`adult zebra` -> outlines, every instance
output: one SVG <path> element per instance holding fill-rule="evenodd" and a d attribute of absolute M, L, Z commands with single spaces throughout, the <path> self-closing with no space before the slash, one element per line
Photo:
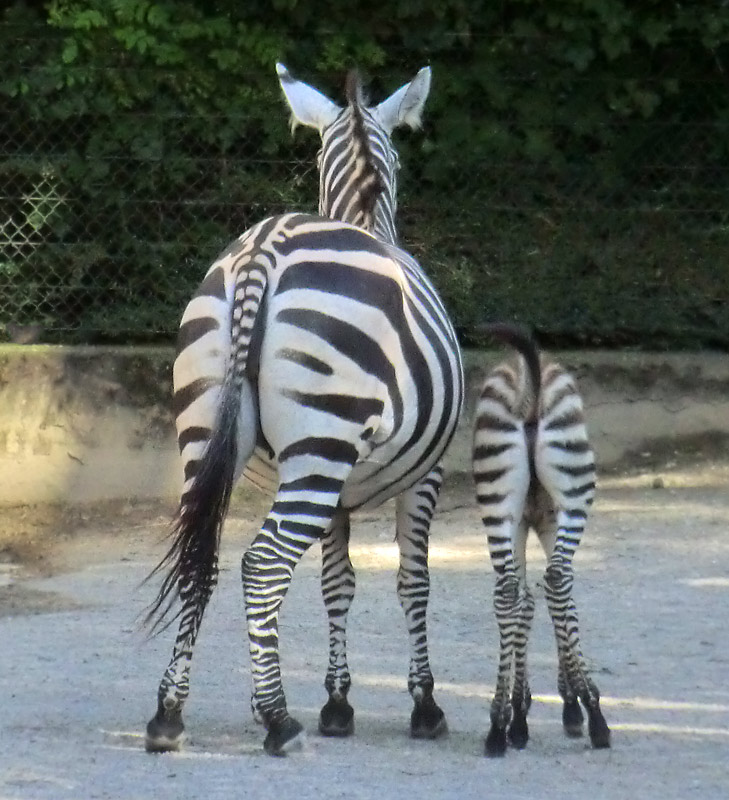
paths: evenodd
<path fill-rule="evenodd" d="M 591 744 L 596 748 L 610 747 L 610 731 L 600 709 L 600 692 L 589 676 L 580 650 L 577 614 L 572 595 L 573 576 L 572 559 L 580 541 L 595 489 L 595 465 L 585 426 L 582 400 L 572 376 L 554 361 L 541 357 L 532 336 L 511 324 L 486 325 L 483 330 L 515 348 L 520 355 L 516 365 L 505 362 L 493 368 L 484 382 L 474 416 L 473 466 L 477 497 L 488 536 L 490 556 L 495 571 L 494 608 L 500 635 L 500 655 L 496 687 L 491 708 L 491 727 L 485 743 L 487 756 L 499 756 L 505 753 L 507 736 L 515 747 L 523 748 L 528 742 L 527 716 L 531 700 L 526 664 L 527 646 L 535 602 L 526 580 L 526 541 L 529 528 L 534 528 L 548 561 L 544 582 L 547 603 L 556 636 L 558 656 L 558 689 L 563 701 L 563 726 L 568 736 L 582 736 L 583 718 L 579 701 L 586 707 Z"/>
<path fill-rule="evenodd" d="M 189 692 L 189 664 L 205 608 L 216 583 L 219 539 L 233 485 L 243 471 L 262 486 L 275 476 L 274 503 L 257 537 L 242 558 L 242 571 L 252 668 L 254 713 L 267 729 L 264 747 L 271 754 L 282 754 L 297 742 L 302 726 L 288 714 L 279 668 L 278 613 L 295 567 L 307 547 L 327 534 L 346 543 L 350 512 L 398 496 L 396 535 L 400 550 L 398 591 L 408 624 L 411 648 L 408 686 L 415 705 L 410 725 L 414 735 L 435 736 L 444 729 L 444 715 L 435 702 L 425 634 L 425 604 L 427 600 L 427 527 L 437 492 L 432 473 L 453 435 L 463 402 L 463 373 L 456 336 L 440 299 L 419 265 L 407 253 L 353 225 L 313 215 L 293 213 L 268 218 L 240 236 L 216 258 L 183 315 L 173 375 L 175 414 L 185 479 L 171 547 L 157 569 L 167 571 L 149 617 L 160 625 L 179 596 L 179 628 L 171 661 L 159 686 L 157 712 L 147 726 L 146 747 L 152 751 L 178 748 L 183 734 L 182 708 Z M 357 122 L 352 149 L 362 180 L 347 202 L 365 220 L 377 219 L 395 177 L 378 172 Z M 375 116 L 386 131 L 408 119 L 407 87 L 375 108 Z M 340 115 L 365 116 L 361 108 L 353 110 L 351 102 L 336 114 L 333 107 L 321 103 L 322 165 L 341 142 L 326 133 Z M 346 709 L 347 677 L 339 671 L 331 693 L 334 705 Z"/>
<path fill-rule="evenodd" d="M 386 242 L 396 245 L 397 173 L 399 161 L 390 139 L 393 128 L 400 125 L 420 127 L 422 111 L 430 89 L 431 72 L 429 67 L 422 68 L 414 78 L 377 107 L 367 107 L 356 72 L 350 72 L 347 78 L 347 107 L 342 109 L 319 91 L 292 77 L 286 67 L 278 63 L 277 71 L 283 92 L 291 112 L 292 128 L 299 124 L 317 129 L 321 135 L 319 213 L 363 228 Z M 354 712 L 347 699 L 351 683 L 347 654 L 347 620 L 355 589 L 355 572 L 349 556 L 350 515 L 342 513 L 322 540 L 322 593 L 329 622 L 329 661 L 324 684 L 330 698 L 320 712 L 318 727 L 322 735 L 347 736 L 354 732 Z M 418 517 L 412 532 L 419 538 L 426 569 L 429 528 L 442 482 L 442 469 L 438 464 L 420 487 L 418 509 L 412 508 L 409 513 Z M 428 589 L 427 573 L 423 573 L 420 585 L 411 584 L 409 593 L 400 588 L 400 595 L 410 605 L 404 605 L 414 651 L 427 652 L 426 630 L 424 626 Z M 433 737 L 445 731 L 445 718 L 437 725 L 423 724 L 416 713 L 412 719 L 411 732 L 414 737 Z M 366 213 L 360 198 L 379 189 L 379 196 L 370 213 Z"/>

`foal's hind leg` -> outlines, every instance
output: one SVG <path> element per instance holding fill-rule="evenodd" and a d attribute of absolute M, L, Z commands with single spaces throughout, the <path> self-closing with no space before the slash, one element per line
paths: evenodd
<path fill-rule="evenodd" d="M 558 691 L 563 701 L 562 720 L 564 730 L 567 736 L 574 738 L 580 738 L 583 734 L 583 728 L 584 718 L 576 691 L 569 681 L 566 676 L 566 668 L 560 659 L 558 670 Z"/>
<path fill-rule="evenodd" d="M 520 718 L 513 731 L 518 746 L 525 740 L 528 685 L 526 679 L 526 639 L 531 613 L 522 613 L 523 600 L 529 604 L 526 592 L 524 555 L 527 529 L 523 519 L 530 478 L 529 455 L 523 426 L 497 394 L 497 401 L 483 403 L 474 438 L 474 476 L 477 498 L 486 531 L 490 557 L 496 576 L 493 597 L 493 605 L 499 632 L 499 661 L 495 688 L 490 711 L 491 724 L 485 743 L 486 756 L 504 756 L 507 744 L 507 730 L 512 720 L 512 687 L 515 665 L 515 652 L 519 642 L 523 641 L 521 665 L 524 670 L 524 679 L 519 688 L 520 694 L 513 697 L 520 712 Z"/>
<path fill-rule="evenodd" d="M 322 540 L 322 571 L 321 580 L 322 592 L 329 623 L 329 663 L 325 680 L 325 686 L 330 698 L 321 710 L 319 718 L 319 732 L 327 736 L 348 736 L 354 732 L 354 712 L 347 698 L 351 683 L 351 678 L 348 666 L 346 633 L 348 612 L 355 593 L 355 574 L 349 555 L 350 518 L 348 512 L 339 509 L 329 530 Z"/>
<path fill-rule="evenodd" d="M 567 665 L 563 657 L 563 649 L 560 645 L 560 640 L 557 636 L 557 625 L 555 631 L 558 655 L 558 673 L 557 686 L 559 694 L 563 702 L 562 717 L 563 727 L 566 735 L 575 738 L 582 736 L 584 719 L 576 688 L 571 682 L 567 674 Z M 537 532 L 540 543 L 548 559 L 552 556 L 555 550 L 557 537 L 557 524 L 553 508 L 549 505 L 552 501 L 546 498 L 542 503 L 547 507 L 537 523 Z M 569 609 L 576 623 L 574 604 Z M 548 498 L 546 494 L 542 497 Z"/>
<path fill-rule="evenodd" d="M 585 518 L 559 510 L 557 514 L 557 529 L 553 547 L 543 540 L 543 544 L 548 551 L 548 564 L 545 576 L 545 594 L 556 637 L 560 672 L 558 687 L 564 700 L 563 723 L 567 735 L 578 735 L 581 730 L 582 716 L 576 703 L 575 694 L 580 699 L 588 714 L 588 729 L 592 745 L 596 748 L 606 748 L 610 746 L 610 732 L 601 710 L 599 690 L 589 676 L 580 649 L 577 611 L 572 597 L 573 579 L 572 558 Z"/>
<path fill-rule="evenodd" d="M 535 606 L 534 598 L 526 582 L 526 570 L 525 565 L 520 570 L 520 590 L 517 608 L 517 620 L 514 646 L 513 683 L 511 699 L 512 716 L 508 731 L 508 737 L 511 744 L 515 747 L 520 749 L 526 746 L 529 736 L 527 717 L 532 701 L 527 668 L 527 653 L 528 643 Z M 524 527 L 523 537 L 522 541 L 526 542 L 526 527 Z"/>
<path fill-rule="evenodd" d="M 545 390 L 547 411 L 539 427 L 539 437 L 535 455 L 535 467 L 540 482 L 551 499 L 552 517 L 546 530 L 540 531 L 540 539 L 548 560 L 545 578 L 545 593 L 556 636 L 561 676 L 559 687 L 565 699 L 563 722 L 568 733 L 575 733 L 580 725 L 580 716 L 575 708 L 574 693 L 579 697 L 587 712 L 589 733 L 594 748 L 610 747 L 610 732 L 600 709 L 598 689 L 589 677 L 580 651 L 577 615 L 572 595 L 573 581 L 573 556 L 580 542 L 595 489 L 595 470 L 594 457 L 588 441 L 581 400 L 573 381 L 567 374 L 555 368 L 551 382 Z"/>
<path fill-rule="evenodd" d="M 491 726 L 486 742 L 486 755 L 499 757 L 505 753 L 507 740 L 515 747 L 520 749 L 526 746 L 529 737 L 527 717 L 531 704 L 531 697 L 527 668 L 527 652 L 529 635 L 534 612 L 534 598 L 526 582 L 525 548 L 528 528 L 524 522 L 514 527 L 509 547 L 510 554 L 500 566 L 494 590 L 494 609 L 499 631 L 500 645 L 499 664 L 495 689 L 491 707 Z M 499 563 L 499 553 L 505 553 L 496 536 L 492 534 L 490 541 L 494 563 Z"/>

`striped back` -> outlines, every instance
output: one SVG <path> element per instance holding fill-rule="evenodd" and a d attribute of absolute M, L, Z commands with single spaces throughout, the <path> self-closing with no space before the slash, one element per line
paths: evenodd
<path fill-rule="evenodd" d="M 348 74 L 346 85 L 347 106 L 342 109 L 316 90 L 292 78 L 284 66 L 278 65 L 279 80 L 292 112 L 293 125 L 300 123 L 319 129 L 323 144 L 319 156 L 320 183 L 319 210 L 320 215 L 357 225 L 393 245 L 397 240 L 395 222 L 396 208 L 398 157 L 390 138 L 393 128 L 402 125 L 417 128 L 430 85 L 430 69 L 424 67 L 414 79 L 377 106 L 367 106 L 358 74 L 353 71 Z"/>

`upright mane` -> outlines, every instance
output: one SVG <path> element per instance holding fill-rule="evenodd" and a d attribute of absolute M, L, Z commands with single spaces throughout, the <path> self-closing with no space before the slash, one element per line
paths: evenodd
<path fill-rule="evenodd" d="M 373 158 L 362 109 L 366 104 L 359 74 L 357 70 L 352 69 L 348 72 L 346 80 L 345 91 L 348 104 L 352 112 L 353 128 L 353 136 L 358 152 L 358 159 L 362 165 L 362 170 L 360 194 L 360 205 L 365 218 L 370 223 L 365 226 L 371 229 L 374 225 L 374 218 L 375 208 L 378 198 L 385 188 L 383 180 Z"/>

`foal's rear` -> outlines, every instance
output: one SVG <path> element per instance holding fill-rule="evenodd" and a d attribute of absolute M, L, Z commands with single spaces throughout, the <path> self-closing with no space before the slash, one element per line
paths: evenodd
<path fill-rule="evenodd" d="M 598 689 L 588 675 L 580 650 L 576 608 L 572 596 L 572 559 L 581 538 L 595 489 L 595 465 L 585 426 L 582 401 L 573 378 L 558 364 L 541 357 L 532 337 L 516 326 L 490 325 L 485 331 L 514 347 L 520 354 L 515 362 L 502 362 L 491 371 L 482 387 L 475 418 L 473 465 L 477 496 L 488 537 L 489 550 L 496 577 L 494 607 L 500 635 L 500 656 L 495 693 L 491 708 L 491 727 L 485 743 L 487 756 L 504 755 L 508 738 L 514 747 L 523 748 L 528 740 L 527 715 L 531 702 L 526 663 L 527 643 L 534 610 L 534 598 L 526 582 L 526 542 L 529 529 L 534 529 L 548 559 L 544 582 L 547 602 L 556 635 L 559 668 L 558 689 L 563 701 L 563 725 L 568 736 L 582 736 L 583 717 L 579 700 L 587 711 L 590 740 L 594 748 L 610 747 L 610 731 L 601 712 Z"/>

